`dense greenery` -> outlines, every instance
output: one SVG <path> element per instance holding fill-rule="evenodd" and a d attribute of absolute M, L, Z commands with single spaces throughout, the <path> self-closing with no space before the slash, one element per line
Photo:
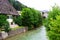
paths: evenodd
<path fill-rule="evenodd" d="M 41 25 L 42 24 L 42 20 L 40 12 L 34 9 L 30 8 L 29 8 L 18 1 L 16 0 L 9 0 L 9 2 L 13 5 L 16 10 L 22 11 L 21 16 L 19 16 L 16 18 L 14 18 L 15 23 L 19 25 L 20 26 L 27 26 L 31 28 L 29 29 L 33 28 L 37 28 L 36 27 Z"/>
<path fill-rule="evenodd" d="M 40 12 L 34 9 L 28 8 L 23 8 L 21 15 L 22 16 L 18 16 L 17 19 L 13 19 L 15 20 L 15 24 L 16 23 L 20 26 L 28 26 L 29 29 L 35 28 L 40 26 L 41 24 L 42 26 L 42 18 Z"/>
<path fill-rule="evenodd" d="M 13 6 L 16 10 L 21 11 L 23 9 L 21 8 L 26 8 L 28 6 L 23 5 L 23 4 L 16 0 L 8 0 Z"/>
<path fill-rule="evenodd" d="M 20 14 L 19 16 L 15 17 L 17 18 L 13 17 L 14 22 L 20 26 L 22 26 L 22 22 Z"/>
<path fill-rule="evenodd" d="M 1 15 L 0 13 L 0 28 L 5 24 L 6 20 L 6 16 L 5 15 Z"/>
<path fill-rule="evenodd" d="M 1 15 L 0 13 L 0 28 L 1 30 L 4 29 L 4 31 L 8 32 L 9 30 L 9 23 L 6 21 L 7 17 L 6 15 Z"/>
<path fill-rule="evenodd" d="M 47 33 L 48 35 L 50 40 L 60 40 L 60 8 L 58 6 L 54 6 L 50 12 L 49 13 L 47 21 L 45 27 L 46 25 Z"/>
<path fill-rule="evenodd" d="M 30 9 L 32 12 L 32 16 L 31 20 L 32 18 L 31 22 L 34 27 L 35 28 L 40 26 L 41 24 L 42 26 L 42 19 L 40 11 L 30 8 Z"/>

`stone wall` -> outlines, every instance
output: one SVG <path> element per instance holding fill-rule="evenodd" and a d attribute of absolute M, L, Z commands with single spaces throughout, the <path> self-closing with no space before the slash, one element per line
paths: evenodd
<path fill-rule="evenodd" d="M 9 37 L 14 36 L 14 35 L 22 33 L 27 31 L 29 29 L 26 27 L 23 28 L 15 30 L 12 30 L 8 32 Z"/>
<path fill-rule="evenodd" d="M 7 33 L 0 33 L 0 40 L 10 37 L 11 37 L 18 34 L 28 31 L 28 28 L 26 27 L 22 27 L 24 28 L 15 29 L 17 30 L 12 30 Z M 6 35 L 4 34 L 8 35 L 9 36 L 5 36 Z M 1 35 L 5 35 L 3 36 Z"/>
<path fill-rule="evenodd" d="M 0 32 L 0 40 L 2 40 L 2 37 Z"/>

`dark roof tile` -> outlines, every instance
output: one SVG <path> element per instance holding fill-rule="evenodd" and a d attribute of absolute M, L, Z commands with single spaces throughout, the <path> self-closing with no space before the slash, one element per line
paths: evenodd
<path fill-rule="evenodd" d="M 18 13 L 15 9 L 9 2 L 8 0 L 0 0 L 0 12 L 4 14 L 16 15 L 20 15 Z"/>

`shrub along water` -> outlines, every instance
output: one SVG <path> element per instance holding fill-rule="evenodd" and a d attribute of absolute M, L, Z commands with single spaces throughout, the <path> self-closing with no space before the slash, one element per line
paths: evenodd
<path fill-rule="evenodd" d="M 46 24 L 45 25 L 47 30 L 47 34 L 48 34 L 50 40 L 60 40 L 60 8 L 58 6 L 54 6 L 50 12 L 47 14 L 49 14 L 47 20 Z"/>
<path fill-rule="evenodd" d="M 21 15 L 22 16 L 18 16 L 16 20 L 15 18 L 15 23 L 16 23 L 20 26 L 21 25 L 22 26 L 26 26 L 30 29 L 38 27 L 41 25 L 42 25 L 42 20 L 41 13 L 38 11 L 34 9 L 30 8 L 23 8 Z"/>

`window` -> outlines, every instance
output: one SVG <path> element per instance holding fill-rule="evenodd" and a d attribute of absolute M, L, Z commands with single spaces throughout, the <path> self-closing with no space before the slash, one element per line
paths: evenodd
<path fill-rule="evenodd" d="M 12 19 L 12 15 L 8 15 L 7 17 L 8 19 Z"/>
<path fill-rule="evenodd" d="M 11 22 L 11 25 L 13 25 L 13 22 Z"/>

